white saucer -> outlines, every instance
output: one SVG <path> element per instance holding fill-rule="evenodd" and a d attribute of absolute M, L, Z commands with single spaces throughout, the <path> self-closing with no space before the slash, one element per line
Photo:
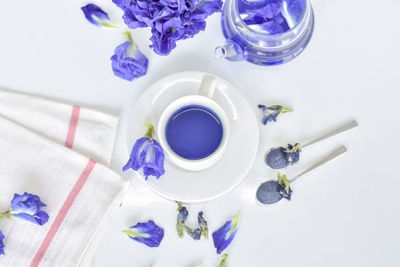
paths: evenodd
<path fill-rule="evenodd" d="M 150 188 L 162 196 L 171 200 L 191 203 L 208 201 L 219 197 L 228 192 L 241 182 L 251 167 L 255 159 L 259 140 L 258 122 L 251 106 L 238 89 L 228 82 L 217 77 L 217 87 L 214 100 L 218 102 L 225 111 L 230 121 L 231 128 L 230 139 L 223 156 L 215 165 L 208 169 L 197 172 L 186 171 L 173 164 L 166 154 L 165 167 L 165 174 L 158 180 L 151 175 L 146 182 L 140 169 L 137 173 Z M 197 94 L 202 78 L 207 73 L 190 71 L 172 74 L 163 78 L 155 83 L 142 94 L 128 115 L 126 156 L 128 160 L 132 146 L 137 139 L 143 136 L 146 130 L 143 123 L 150 123 L 156 126 L 159 116 L 166 106 L 174 100 L 180 97 L 193 94 Z"/>

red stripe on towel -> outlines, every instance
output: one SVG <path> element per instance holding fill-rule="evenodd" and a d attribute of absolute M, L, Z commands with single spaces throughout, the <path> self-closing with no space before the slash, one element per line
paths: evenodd
<path fill-rule="evenodd" d="M 35 267 L 39 265 L 47 250 L 52 242 L 53 239 L 59 229 L 67 214 L 84 185 L 93 169 L 96 163 L 96 162 L 90 159 L 81 175 L 70 192 L 62 206 L 49 230 L 41 244 L 39 249 L 33 259 L 30 265 L 31 267 Z"/>
<path fill-rule="evenodd" d="M 80 111 L 80 107 L 78 106 L 73 106 L 72 112 L 70 120 L 68 132 L 65 144 L 66 147 L 71 148 L 72 148 L 76 131 L 77 126 L 78 124 Z"/>

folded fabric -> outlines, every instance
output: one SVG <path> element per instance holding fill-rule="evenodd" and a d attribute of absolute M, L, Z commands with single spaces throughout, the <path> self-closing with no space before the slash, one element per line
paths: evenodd
<path fill-rule="evenodd" d="M 55 102 L 32 96 L 4 91 L 0 92 L 0 211 L 9 210 L 10 201 L 15 193 L 22 194 L 26 192 L 38 195 L 47 206 L 43 208 L 51 217 L 45 225 L 41 226 L 17 219 L 0 219 L 0 228 L 5 236 L 5 255 L 0 255 L 0 266 L 58 266 L 88 266 L 96 246 L 106 226 L 113 208 L 118 207 L 124 190 L 128 183 L 107 167 L 110 161 L 118 120 L 113 116 L 92 110 Z"/>

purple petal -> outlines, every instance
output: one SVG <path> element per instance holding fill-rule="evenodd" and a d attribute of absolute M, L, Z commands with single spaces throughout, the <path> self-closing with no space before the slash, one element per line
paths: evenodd
<path fill-rule="evenodd" d="M 220 228 L 212 234 L 215 248 L 217 249 L 217 253 L 219 254 L 223 251 L 224 251 L 227 246 L 231 243 L 236 234 L 238 229 L 235 229 L 230 236 L 229 236 L 227 240 L 226 237 L 227 233 L 231 230 L 231 226 L 232 222 L 228 221 Z"/>
<path fill-rule="evenodd" d="M 98 26 L 102 26 L 94 19 L 96 18 L 101 21 L 110 20 L 107 14 L 99 7 L 93 4 L 88 4 L 88 5 L 81 7 L 81 9 L 83 12 L 87 20 L 94 25 Z"/>
<path fill-rule="evenodd" d="M 152 220 L 147 221 L 149 222 L 143 223 L 139 223 L 134 226 L 131 226 L 130 229 L 135 229 L 141 233 L 143 234 L 147 234 L 150 236 L 148 237 L 132 237 L 128 235 L 130 238 L 136 241 L 144 244 L 150 247 L 158 247 L 160 244 L 164 236 L 164 230 L 153 222 Z"/>
<path fill-rule="evenodd" d="M 123 167 L 123 171 L 125 171 L 132 167 L 133 170 L 137 170 L 142 166 L 142 162 L 139 157 L 141 151 L 140 150 L 143 146 L 145 142 L 151 141 L 150 138 L 146 137 L 142 137 L 137 140 L 133 146 L 129 160 L 127 164 Z"/>
<path fill-rule="evenodd" d="M 131 81 L 136 78 L 140 77 L 146 74 L 148 65 L 148 60 L 140 51 L 137 47 L 135 47 L 136 51 L 133 57 L 126 56 L 128 47 L 133 43 L 131 41 L 127 41 L 116 47 L 114 52 L 115 54 L 111 57 L 112 67 L 114 74 L 119 77 L 126 80 Z"/>
<path fill-rule="evenodd" d="M 4 246 L 5 248 L 4 243 L 4 239 L 5 237 L 1 231 L 0 229 L 0 255 L 4 255 L 5 254 L 4 251 Z"/>

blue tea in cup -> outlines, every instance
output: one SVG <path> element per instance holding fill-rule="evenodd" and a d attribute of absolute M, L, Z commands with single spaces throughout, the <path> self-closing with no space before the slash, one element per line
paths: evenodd
<path fill-rule="evenodd" d="M 214 97 L 217 81 L 213 76 L 206 74 L 201 81 L 198 94 L 184 96 L 177 99 L 170 103 L 162 112 L 159 118 L 157 129 L 157 134 L 161 145 L 170 160 L 178 166 L 186 170 L 193 171 L 199 171 L 207 169 L 219 161 L 223 154 L 227 146 L 230 133 L 230 125 L 229 120 L 224 110 L 214 99 Z"/>
<path fill-rule="evenodd" d="M 206 158 L 215 152 L 218 148 L 222 140 L 223 134 L 223 127 L 219 118 L 212 110 L 200 105 L 188 105 L 177 110 L 169 119 L 166 128 L 166 139 L 171 149 L 178 155 L 183 158 L 191 160 L 196 160 Z"/>

